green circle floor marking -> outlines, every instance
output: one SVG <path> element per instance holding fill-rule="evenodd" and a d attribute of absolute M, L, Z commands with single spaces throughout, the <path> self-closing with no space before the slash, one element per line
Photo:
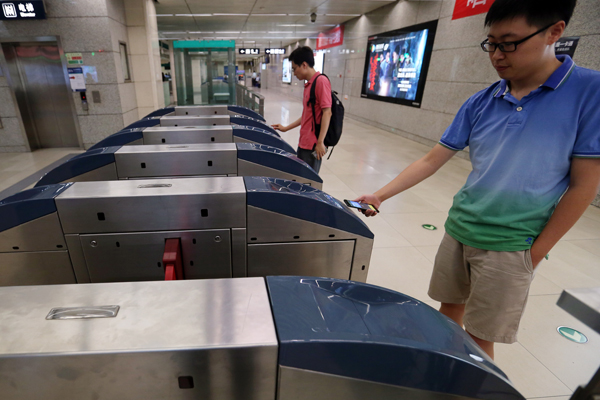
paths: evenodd
<path fill-rule="evenodd" d="M 433 225 L 427 224 L 423 224 L 422 226 L 424 229 L 432 231 L 437 230 L 437 229 L 438 228 Z"/>
<path fill-rule="evenodd" d="M 557 328 L 558 333 L 569 340 L 579 344 L 583 344 L 588 342 L 588 338 L 582 333 L 574 329 L 568 327 L 562 326 L 561 326 Z"/>

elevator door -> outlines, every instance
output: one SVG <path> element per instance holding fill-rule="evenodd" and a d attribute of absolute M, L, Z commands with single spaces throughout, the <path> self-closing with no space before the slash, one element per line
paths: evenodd
<path fill-rule="evenodd" d="M 7 43 L 2 45 L 9 69 L 11 81 L 17 100 L 31 149 L 57 147 L 79 147 L 73 112 L 69 98 L 70 94 L 65 77 L 58 47 L 55 41 L 43 43 Z"/>

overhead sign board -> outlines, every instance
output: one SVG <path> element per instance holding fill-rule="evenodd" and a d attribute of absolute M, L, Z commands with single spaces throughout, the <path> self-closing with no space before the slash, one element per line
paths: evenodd
<path fill-rule="evenodd" d="M 580 37 L 561 37 L 555 44 L 555 55 L 563 54 L 570 55 L 568 56 L 573 57 L 579 41 Z"/>
<path fill-rule="evenodd" d="M 491 6 L 494 2 L 494 0 L 456 0 L 455 6 L 452 18 L 452 20 L 463 18 L 488 12 Z"/>
<path fill-rule="evenodd" d="M 286 53 L 286 49 L 284 48 L 267 48 L 266 50 L 265 48 L 265 53 L 268 54 L 282 55 Z"/>
<path fill-rule="evenodd" d="M 260 49 L 258 48 L 241 48 L 237 51 L 239 51 L 239 54 L 246 55 L 259 55 L 260 53 Z"/>
<path fill-rule="evenodd" d="M 343 44 L 344 30 L 344 25 L 341 25 L 329 30 L 330 31 L 322 32 L 318 34 L 316 50 L 320 50 L 342 45 Z"/>
<path fill-rule="evenodd" d="M 21 1 L 6 1 L 0 0 L 0 5 L 1 9 L 0 16 L 0 20 L 15 20 L 46 19 L 46 16 L 43 1 L 39 0 Z"/>

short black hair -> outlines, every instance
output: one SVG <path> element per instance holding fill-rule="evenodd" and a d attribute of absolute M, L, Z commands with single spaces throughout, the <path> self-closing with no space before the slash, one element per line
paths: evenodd
<path fill-rule="evenodd" d="M 297 47 L 290 55 L 289 58 L 290 62 L 292 62 L 299 66 L 301 66 L 303 62 L 307 63 L 309 67 L 313 68 L 315 64 L 313 51 L 309 46 Z"/>
<path fill-rule="evenodd" d="M 519 17 L 524 17 L 529 25 L 541 28 L 560 21 L 564 21 L 567 26 L 572 16 L 577 0 L 496 0 L 492 5 L 487 14 L 485 20 L 485 26 L 490 26 L 494 23 Z"/>

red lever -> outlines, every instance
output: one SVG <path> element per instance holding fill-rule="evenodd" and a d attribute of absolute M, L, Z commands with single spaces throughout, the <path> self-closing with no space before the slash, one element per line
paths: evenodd
<path fill-rule="evenodd" d="M 184 279 L 183 276 L 182 260 L 181 251 L 180 238 L 172 238 L 170 239 L 166 239 L 164 252 L 163 257 L 163 264 L 165 267 L 165 280 L 180 280 Z"/>

